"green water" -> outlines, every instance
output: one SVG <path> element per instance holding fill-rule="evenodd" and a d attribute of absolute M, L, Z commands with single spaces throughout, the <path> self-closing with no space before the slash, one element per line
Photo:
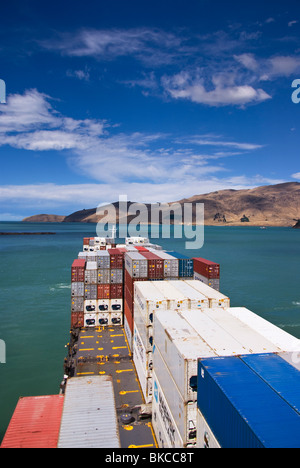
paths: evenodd
<path fill-rule="evenodd" d="M 70 310 L 70 265 L 82 247 L 82 237 L 95 235 L 95 225 L 87 224 L 42 224 L 0 223 L 0 232 L 56 232 L 51 236 L 0 236 L 0 278 L 1 290 L 0 313 L 0 339 L 6 343 L 6 364 L 0 364 L 0 441 L 2 439 L 19 397 L 52 394 L 57 394 L 63 374 L 63 361 L 66 354 L 65 346 L 69 338 Z M 300 339 L 300 292 L 299 283 L 300 231 L 287 228 L 269 228 L 265 230 L 248 226 L 246 227 L 206 227 L 204 247 L 198 251 L 185 251 L 185 239 L 154 239 L 153 243 L 158 243 L 168 250 L 176 250 L 187 255 L 206 257 L 221 264 L 221 291 L 230 296 L 232 306 L 245 306 Z"/>

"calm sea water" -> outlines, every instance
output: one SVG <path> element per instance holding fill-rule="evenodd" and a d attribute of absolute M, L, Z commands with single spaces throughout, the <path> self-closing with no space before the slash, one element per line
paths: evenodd
<path fill-rule="evenodd" d="M 70 311 L 70 267 L 73 260 L 82 248 L 82 237 L 95 235 L 95 225 L 87 224 L 44 224 L 0 223 L 0 232 L 55 232 L 55 235 L 39 236 L 0 236 L 0 283 L 1 287 L 0 316 L 0 339 L 6 342 L 6 364 L 0 364 L 0 441 L 2 439 L 19 397 L 26 396 L 57 394 L 63 375 L 63 362 L 69 337 Z M 230 296 L 232 306 L 244 306 L 300 339 L 300 292 L 299 283 L 300 241 L 300 231 L 287 228 L 268 228 L 264 230 L 248 226 L 246 227 L 205 227 L 205 246 L 199 251 L 185 251 L 185 239 L 154 239 L 153 243 L 158 243 L 168 250 L 175 250 L 190 256 L 199 256 L 208 258 L 221 264 L 221 291 Z"/>

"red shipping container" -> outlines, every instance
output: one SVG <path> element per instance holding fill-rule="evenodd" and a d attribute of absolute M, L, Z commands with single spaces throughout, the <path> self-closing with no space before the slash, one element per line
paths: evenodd
<path fill-rule="evenodd" d="M 142 246 L 135 246 L 136 249 L 140 252 L 149 252 L 149 250 Z"/>
<path fill-rule="evenodd" d="M 113 299 L 123 299 L 123 284 L 111 284 L 110 287 L 110 298 Z"/>
<path fill-rule="evenodd" d="M 109 284 L 99 284 L 97 288 L 97 299 L 110 299 L 111 297 L 111 285 Z"/>
<path fill-rule="evenodd" d="M 130 308 L 133 314 L 133 294 L 130 289 L 126 286 L 125 285 L 124 292 L 124 299 L 127 303 Z"/>
<path fill-rule="evenodd" d="M 149 279 L 164 279 L 164 260 L 156 255 L 154 253 L 141 251 L 140 253 L 148 260 L 148 275 Z"/>
<path fill-rule="evenodd" d="M 214 262 L 201 258 L 193 258 L 194 267 L 194 271 L 199 274 L 209 279 L 219 279 L 220 277 L 220 265 Z"/>
<path fill-rule="evenodd" d="M 130 292 L 130 293 L 133 298 L 134 292 L 134 283 L 137 281 L 149 281 L 149 279 L 147 278 L 132 278 L 127 270 L 125 268 L 125 272 L 124 279 L 125 277 L 124 285 L 124 289 L 127 287 Z"/>
<path fill-rule="evenodd" d="M 84 238 L 83 241 L 83 245 L 89 245 L 90 238 Z"/>
<path fill-rule="evenodd" d="M 20 398 L 17 405 L 5 435 L 0 448 L 57 448 L 60 427 L 64 400 L 64 395 L 50 395 L 48 396 L 26 397 Z"/>
<path fill-rule="evenodd" d="M 130 306 L 124 300 L 124 314 L 127 320 L 127 322 L 132 334 L 133 334 L 133 315 Z"/>
<path fill-rule="evenodd" d="M 113 248 L 108 250 L 110 257 L 110 268 L 113 269 L 121 269 L 123 268 L 124 260 L 124 252 L 122 252 L 118 249 Z"/>
<path fill-rule="evenodd" d="M 71 281 L 74 282 L 84 282 L 85 278 L 85 272 L 86 260 L 82 259 L 75 259 L 72 265 L 71 272 Z"/>
<path fill-rule="evenodd" d="M 82 328 L 84 325 L 84 312 L 72 312 L 71 315 L 71 328 Z"/>

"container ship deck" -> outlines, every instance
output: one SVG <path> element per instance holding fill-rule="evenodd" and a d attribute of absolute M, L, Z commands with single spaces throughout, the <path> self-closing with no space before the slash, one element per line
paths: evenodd
<path fill-rule="evenodd" d="M 167 251 L 143 238 L 127 238 L 124 244 L 116 244 L 114 238 L 83 238 L 83 248 L 71 266 L 71 322 L 67 356 L 64 361 L 64 375 L 58 395 L 20 398 L 0 448 L 89 448 L 150 449 L 247 448 L 300 448 L 300 341 L 244 307 L 231 307 L 230 298 L 220 291 L 220 264 L 199 257 L 189 258 L 179 253 Z"/>
<path fill-rule="evenodd" d="M 65 375 L 75 378 L 85 376 L 108 375 L 112 376 L 121 448 L 156 448 L 157 445 L 151 422 L 151 408 L 145 403 L 126 337 L 123 325 L 116 326 L 83 328 L 72 334 L 69 349 L 69 354 L 65 361 Z"/>

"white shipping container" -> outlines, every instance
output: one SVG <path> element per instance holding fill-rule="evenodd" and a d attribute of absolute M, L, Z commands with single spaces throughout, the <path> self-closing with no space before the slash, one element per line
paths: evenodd
<path fill-rule="evenodd" d="M 256 331 L 262 335 L 276 346 L 282 351 L 287 352 L 300 352 L 300 340 L 293 336 L 266 320 L 244 307 L 234 307 L 227 309 L 229 314 L 243 322 L 247 326 Z"/>
<path fill-rule="evenodd" d="M 149 375 L 148 369 L 150 365 L 152 366 L 152 353 L 148 354 L 145 350 L 137 329 L 134 324 L 133 349 L 133 362 L 134 362 L 139 381 L 146 403 L 151 403 L 152 399 L 152 375 Z M 149 360 L 151 359 L 151 365 Z"/>
<path fill-rule="evenodd" d="M 85 313 L 84 316 L 84 326 L 87 327 L 93 327 L 97 326 L 97 314 L 93 314 Z"/>
<path fill-rule="evenodd" d="M 146 352 L 148 352 L 152 351 L 153 345 L 153 326 L 146 326 L 142 315 L 138 305 L 136 303 L 134 306 L 134 324 L 138 331 Z"/>
<path fill-rule="evenodd" d="M 86 376 L 69 379 L 67 382 L 58 441 L 58 448 L 121 448 L 119 433 L 112 377 L 108 376 Z"/>
<path fill-rule="evenodd" d="M 110 313 L 111 325 L 123 325 L 123 314 L 121 312 L 117 313 L 116 312 L 112 312 Z"/>
<path fill-rule="evenodd" d="M 79 252 L 78 255 L 78 259 L 82 259 L 87 260 L 87 252 L 83 251 L 84 252 Z"/>
<path fill-rule="evenodd" d="M 147 278 L 148 276 L 148 263 L 147 259 L 137 252 L 129 252 L 125 253 L 125 267 L 128 272 L 132 278 Z"/>
<path fill-rule="evenodd" d="M 170 284 L 174 286 L 177 290 L 186 296 L 189 300 L 189 308 L 192 309 L 197 309 L 208 308 L 209 306 L 209 301 L 207 297 L 206 296 L 190 286 L 184 281 L 180 280 L 178 281 L 170 281 Z"/>
<path fill-rule="evenodd" d="M 196 443 L 197 406 L 197 396 L 195 401 L 185 401 L 180 393 L 158 348 L 155 345 L 153 352 L 153 368 L 155 371 L 156 376 L 164 393 L 167 404 L 170 410 L 184 444 L 192 443 Z M 197 391 L 195 391 L 195 395 L 197 395 Z"/>
<path fill-rule="evenodd" d="M 124 329 L 125 333 L 129 348 L 132 353 L 133 349 L 133 336 L 125 314 L 124 315 L 124 319 L 123 317 L 124 323 Z"/>
<path fill-rule="evenodd" d="M 203 449 L 204 448 L 213 448 L 211 449 L 221 448 L 211 429 L 207 423 L 205 419 L 199 409 L 197 409 L 197 448 Z"/>
<path fill-rule="evenodd" d="M 157 313 L 154 318 L 154 349 L 158 348 L 168 368 L 171 375 L 177 386 L 184 402 L 197 401 L 197 393 L 195 390 L 197 382 L 198 364 L 198 357 L 215 357 L 217 354 L 207 343 L 202 340 L 195 330 L 183 317 L 178 311 L 163 311 Z M 199 315 L 202 312 L 197 311 Z"/>
<path fill-rule="evenodd" d="M 129 237 L 125 239 L 126 246 L 127 245 L 138 245 L 142 244 L 149 243 L 149 239 L 144 237 Z"/>
<path fill-rule="evenodd" d="M 152 423 L 155 434 L 157 441 L 161 444 L 164 442 L 164 446 L 160 444 L 160 448 L 184 448 L 184 444 L 182 438 L 181 438 L 175 422 L 171 412 L 166 401 L 165 396 L 154 370 L 153 371 L 152 380 L 153 388 L 152 411 Z M 163 433 L 161 433 L 161 426 L 163 429 Z"/>
<path fill-rule="evenodd" d="M 150 280 L 145 282 L 135 282 L 134 287 L 134 301 L 139 307 L 142 316 L 146 325 L 148 326 L 153 324 L 153 316 L 157 310 L 167 310 L 168 305 L 167 301 L 165 297 L 154 285 Z"/>
<path fill-rule="evenodd" d="M 108 313 L 100 312 L 97 317 L 97 325 L 104 326 L 112 325 L 111 324 L 110 320 L 111 314 L 107 312 Z"/>
<path fill-rule="evenodd" d="M 95 252 L 90 252 L 86 254 L 87 256 L 87 266 L 86 264 L 87 269 L 97 269 L 97 265 L 95 265 L 97 259 L 96 254 Z M 90 265 L 88 267 L 88 264 L 92 264 Z"/>
<path fill-rule="evenodd" d="M 187 297 L 183 294 L 178 291 L 169 281 L 154 281 L 153 284 L 161 294 L 163 294 L 166 300 L 168 305 L 168 309 L 175 310 L 175 309 L 182 310 L 187 310 L 189 307 L 189 301 Z"/>
<path fill-rule="evenodd" d="M 193 310 L 182 312 L 182 316 L 195 330 L 201 337 L 215 352 L 219 356 L 229 356 L 243 354 L 280 352 L 280 349 L 262 335 L 252 329 L 241 321 L 232 316 L 226 309 L 214 308 L 212 309 L 205 309 L 201 312 Z"/>
<path fill-rule="evenodd" d="M 209 279 L 203 276 L 196 272 L 194 272 L 194 280 L 196 280 L 200 281 L 214 289 L 218 291 L 220 291 L 220 279 L 215 278 L 211 279 Z"/>
<path fill-rule="evenodd" d="M 84 303 L 84 313 L 97 313 L 97 300 L 85 300 Z"/>
<path fill-rule="evenodd" d="M 123 310 L 123 299 L 111 299 L 110 302 L 110 308 L 111 312 L 122 312 Z"/>
<path fill-rule="evenodd" d="M 101 299 L 97 301 L 97 311 L 98 313 L 103 312 L 110 312 L 110 300 L 108 299 Z"/>
<path fill-rule="evenodd" d="M 209 299 L 210 307 L 219 307 L 226 308 L 230 307 L 230 299 L 226 296 L 218 291 L 212 288 L 200 281 L 196 280 L 186 280 L 185 282 L 192 287 L 203 294 Z"/>

